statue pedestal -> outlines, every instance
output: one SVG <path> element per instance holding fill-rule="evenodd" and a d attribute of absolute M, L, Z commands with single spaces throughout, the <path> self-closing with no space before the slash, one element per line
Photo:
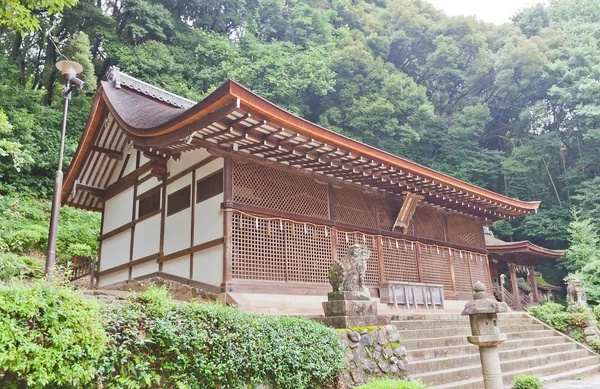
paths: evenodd
<path fill-rule="evenodd" d="M 388 325 L 391 320 L 387 317 L 377 315 L 377 303 L 370 301 L 370 293 L 364 283 L 367 266 L 366 261 L 370 256 L 370 252 L 365 245 L 356 244 L 350 247 L 347 254 L 343 259 L 335 261 L 328 273 L 329 281 L 335 291 L 328 293 L 328 301 L 323 303 L 325 318 L 314 319 L 326 325 L 337 328 L 343 328 L 365 326 L 379 326 Z"/>
<path fill-rule="evenodd" d="M 377 303 L 369 300 L 332 300 L 322 303 L 325 314 L 325 318 L 316 319 L 324 324 L 336 328 L 343 328 L 365 326 L 381 326 L 390 324 L 390 318 L 385 316 L 378 316 Z"/>

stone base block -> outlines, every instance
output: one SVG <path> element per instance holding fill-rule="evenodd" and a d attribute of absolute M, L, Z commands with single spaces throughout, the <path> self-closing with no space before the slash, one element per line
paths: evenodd
<path fill-rule="evenodd" d="M 315 318 L 314 320 L 322 323 L 328 326 L 336 328 L 363 327 L 366 326 L 384 326 L 390 324 L 390 318 L 386 316 L 329 316 L 331 317 Z"/>
<path fill-rule="evenodd" d="M 362 300 L 338 300 L 336 301 L 328 301 L 322 303 L 324 311 L 326 317 L 331 316 L 377 316 L 377 306 L 375 302 Z"/>
<path fill-rule="evenodd" d="M 370 300 L 370 297 L 366 293 L 358 291 L 335 291 L 328 293 L 328 301 L 345 300 Z"/>

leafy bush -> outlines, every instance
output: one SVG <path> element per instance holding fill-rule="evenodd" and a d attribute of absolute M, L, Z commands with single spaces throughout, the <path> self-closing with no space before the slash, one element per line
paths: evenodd
<path fill-rule="evenodd" d="M 8 252 L 21 255 L 33 252 L 45 252 L 47 248 L 47 242 L 50 213 L 50 206 L 49 202 L 32 198 L 13 196 L 1 196 L 0 201 L 0 252 Z M 59 229 L 57 240 L 57 254 L 61 260 L 67 259 L 75 255 L 79 255 L 88 257 L 97 255 L 100 215 L 97 213 L 80 210 L 69 207 L 61 207 Z"/>
<path fill-rule="evenodd" d="M 65 388 L 81 388 L 94 378 L 98 361 L 102 354 L 106 339 L 98 302 L 84 298 L 81 294 L 65 286 L 38 281 L 26 283 L 13 281 L 8 286 L 0 287 L 0 387 L 5 388 L 22 387 L 23 381 L 29 388 L 40 388 L 49 386 Z"/>
<path fill-rule="evenodd" d="M 274 317 L 244 313 L 216 303 L 193 303 L 185 305 L 177 305 L 170 301 L 165 289 L 150 288 L 147 292 L 131 298 L 127 304 L 120 305 L 109 313 L 106 326 L 110 339 L 108 350 L 103 360 L 101 380 L 104 388 L 147 388 L 160 387 L 189 388 L 240 387 L 245 384 L 267 383 L 282 389 L 318 388 L 326 386 L 345 366 L 344 351 L 336 331 L 307 319 L 286 317 Z"/>
<path fill-rule="evenodd" d="M 411 381 L 396 379 L 375 379 L 368 383 L 360 386 L 355 389 L 426 389 L 426 387 L 421 380 L 409 380 Z"/>
<path fill-rule="evenodd" d="M 44 273 L 44 262 L 36 258 L 25 256 L 19 256 L 15 254 L 0 254 L 0 281 L 7 281 L 13 279 L 20 279 L 27 278 L 38 279 L 43 277 Z"/>
<path fill-rule="evenodd" d="M 570 312 L 562 305 L 552 302 L 546 302 L 540 305 L 528 308 L 528 310 L 534 317 L 556 329 L 573 337 L 576 341 L 583 342 L 583 330 L 592 319 L 592 315 L 583 307 L 578 307 Z"/>
<path fill-rule="evenodd" d="M 512 384 L 512 389 L 542 389 L 542 382 L 538 377 L 522 374 L 523 375 L 518 375 L 514 377 L 513 386 Z"/>

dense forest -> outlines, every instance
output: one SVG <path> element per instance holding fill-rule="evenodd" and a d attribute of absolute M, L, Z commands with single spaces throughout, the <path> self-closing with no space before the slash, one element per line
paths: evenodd
<path fill-rule="evenodd" d="M 422 0 L 78 0 L 45 0 L 34 10 L 25 0 L 2 0 L 5 9 L 0 11 L 0 187 L 4 249 L 11 248 L 6 237 L 24 217 L 15 204 L 29 196 L 46 199 L 51 195 L 53 174 L 57 161 L 62 103 L 59 75 L 53 64 L 66 57 L 84 64 L 86 88 L 74 95 L 69 115 L 66 164 L 74 152 L 91 105 L 96 84 L 113 64 L 140 79 L 195 100 L 200 100 L 230 77 L 277 104 L 326 127 L 456 177 L 518 199 L 543 201 L 538 214 L 493 226 L 498 237 L 508 240 L 526 239 L 556 250 L 569 247 L 569 223 L 590 218 L 591 222 L 580 227 L 596 235 L 600 222 L 600 103 L 600 0 L 554 0 L 518 11 L 507 24 L 499 25 L 484 23 L 472 17 L 450 17 Z M 78 216 L 68 211 L 77 225 L 98 223 L 94 215 Z M 548 280 L 558 283 L 566 271 L 560 268 Z"/>

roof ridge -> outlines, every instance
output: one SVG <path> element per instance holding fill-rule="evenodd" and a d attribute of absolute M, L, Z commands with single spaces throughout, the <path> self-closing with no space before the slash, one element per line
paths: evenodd
<path fill-rule="evenodd" d="M 115 88 L 119 89 L 124 86 L 178 108 L 187 109 L 197 104 L 197 102 L 193 101 L 145 82 L 138 79 L 125 73 L 121 72 L 120 68 L 116 66 L 111 66 L 108 71 L 106 80 L 114 83 Z"/>

